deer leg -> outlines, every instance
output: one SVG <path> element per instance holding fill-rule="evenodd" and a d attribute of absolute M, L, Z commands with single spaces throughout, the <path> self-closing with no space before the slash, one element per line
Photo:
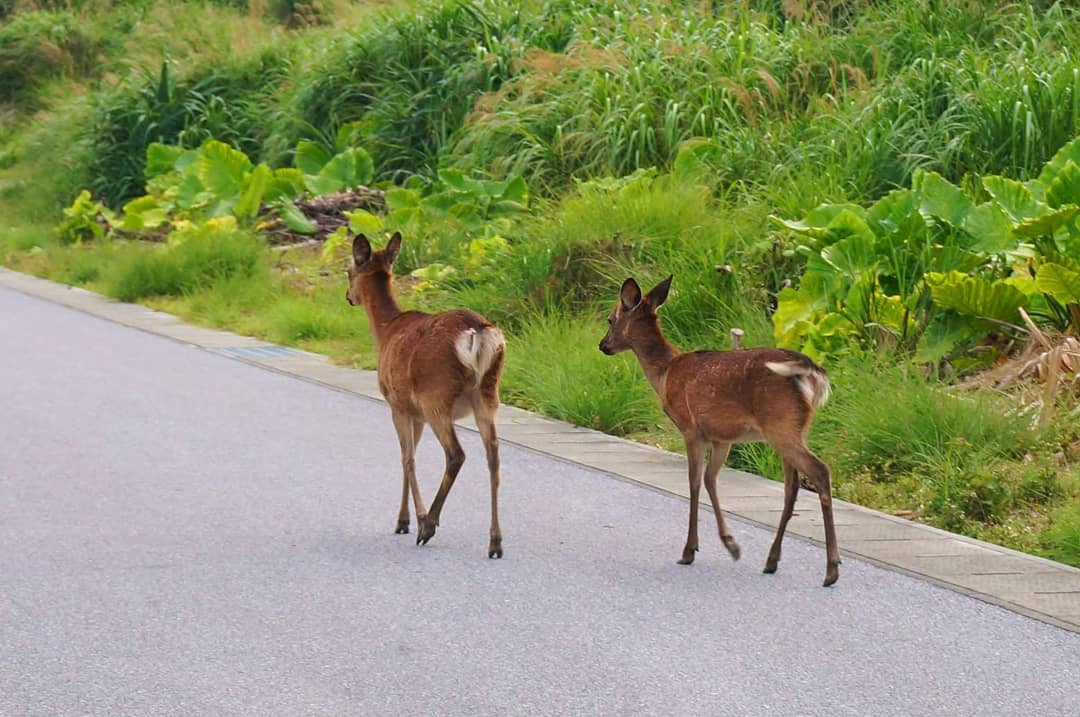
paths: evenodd
<path fill-rule="evenodd" d="M 425 545 L 435 534 L 443 504 L 465 460 L 465 455 L 457 437 L 451 411 L 445 411 L 436 421 L 430 421 L 432 429 L 444 450 L 446 461 L 445 471 L 437 493 L 427 514 L 422 520 L 418 519 L 419 525 L 417 545 Z"/>
<path fill-rule="evenodd" d="M 498 405 L 498 397 L 479 395 L 473 401 L 473 412 L 485 449 L 490 478 L 491 498 L 491 516 L 488 553 L 488 558 L 499 558 L 503 556 L 501 531 L 498 518 L 498 494 L 500 478 L 499 444 L 495 426 L 495 415 Z"/>
<path fill-rule="evenodd" d="M 822 512 L 827 554 L 827 567 L 823 585 L 828 588 L 838 580 L 838 570 L 841 563 L 835 530 L 832 508 L 830 469 L 802 443 L 793 446 L 789 445 L 780 453 L 793 463 L 796 470 L 805 475 L 807 479 L 817 490 Z"/>
<path fill-rule="evenodd" d="M 392 419 L 399 440 L 403 477 L 401 502 L 395 530 L 395 534 L 408 534 L 410 519 L 408 500 L 411 487 L 417 507 L 418 521 L 420 516 L 422 503 L 415 475 L 415 451 L 419 436 L 419 432 L 416 428 L 416 424 L 412 418 L 397 411 L 392 411 Z M 422 431 L 422 422 L 419 427 Z"/>
<path fill-rule="evenodd" d="M 409 475 L 409 485 L 419 526 L 422 521 L 426 516 L 427 510 L 424 502 L 422 498 L 415 470 L 415 464 Z M 413 438 L 413 452 L 415 455 L 415 450 L 420 440 L 424 426 L 424 420 L 417 418 L 412 418 Z"/>
<path fill-rule="evenodd" d="M 689 565 L 693 563 L 698 546 L 698 508 L 702 479 L 704 452 L 704 444 L 699 438 L 686 439 L 686 444 L 689 473 L 690 502 L 688 535 L 681 559 L 676 562 L 682 565 Z"/>
<path fill-rule="evenodd" d="M 705 469 L 704 478 L 705 487 L 709 496 L 717 523 L 720 537 L 724 545 L 734 560 L 738 560 L 740 556 L 740 548 L 728 529 L 720 507 L 717 489 L 717 477 L 720 470 L 726 461 L 730 451 L 730 444 L 720 443 L 712 443 L 710 457 Z"/>
<path fill-rule="evenodd" d="M 763 572 L 770 574 L 775 573 L 781 554 L 781 544 L 788 522 L 791 518 L 800 486 L 796 469 L 788 460 L 784 459 L 783 464 L 785 483 L 785 501 L 777 532 L 771 547 Z"/>

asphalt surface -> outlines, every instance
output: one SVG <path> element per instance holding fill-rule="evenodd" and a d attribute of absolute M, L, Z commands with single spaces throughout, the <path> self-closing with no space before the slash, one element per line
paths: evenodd
<path fill-rule="evenodd" d="M 384 406 L 0 289 L 0 715 L 1071 715 L 1080 714 L 1080 636 L 848 557 L 835 588 L 821 589 L 824 549 L 789 537 L 777 575 L 759 573 L 772 535 L 735 520 L 744 560 L 734 564 L 720 545 L 708 511 L 702 511 L 702 551 L 693 567 L 675 566 L 685 535 L 686 502 L 504 443 L 501 517 L 506 558 L 486 560 L 489 488 L 478 436 L 461 432 L 468 459 L 444 511 L 439 532 L 426 548 L 393 533 L 400 491 L 399 450 Z M 429 503 L 441 474 L 441 451 L 428 431 L 418 456 L 418 472 Z"/>

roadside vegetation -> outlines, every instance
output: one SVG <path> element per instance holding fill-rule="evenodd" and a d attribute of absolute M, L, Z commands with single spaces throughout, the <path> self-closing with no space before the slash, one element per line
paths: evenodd
<path fill-rule="evenodd" d="M 821 0 L 698 3 L 678 0 L 405 2 L 108 0 L 0 2 L 0 256 L 6 266 L 164 309 L 190 319 L 325 353 L 346 364 L 372 367 L 375 353 L 362 314 L 342 299 L 350 233 L 404 232 L 399 285 L 405 303 L 426 310 L 468 305 L 500 323 L 510 340 L 503 399 L 565 420 L 677 450 L 681 445 L 631 356 L 605 357 L 596 348 L 620 282 L 631 274 L 647 285 L 674 273 L 674 290 L 662 313 L 665 332 L 681 348 L 727 348 L 732 327 L 744 329 L 746 346 L 778 345 L 806 351 L 829 369 L 835 394 L 816 421 L 810 444 L 833 467 L 835 496 L 1080 566 L 1080 419 L 1076 401 L 1080 316 L 1080 22 L 1072 3 Z M 733 452 L 733 465 L 779 479 L 779 464 L 768 447 L 748 444 Z"/>

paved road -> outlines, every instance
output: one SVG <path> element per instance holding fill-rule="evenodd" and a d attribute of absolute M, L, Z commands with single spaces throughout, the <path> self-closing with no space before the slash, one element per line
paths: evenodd
<path fill-rule="evenodd" d="M 438 535 L 426 549 L 392 532 L 399 494 L 398 453 L 383 406 L 0 289 L 0 715 L 742 715 L 1080 715 L 1080 636 L 850 558 L 835 589 L 821 589 L 822 549 L 789 538 L 778 575 L 760 574 L 770 535 L 736 522 L 745 560 L 732 564 L 703 515 L 704 549 L 692 569 L 674 565 L 684 534 L 685 502 L 504 444 L 503 561 L 486 560 L 487 483 L 477 437 L 462 435 L 469 458 L 447 506 Z M 430 501 L 442 458 L 429 434 L 422 443 L 418 466 Z"/>

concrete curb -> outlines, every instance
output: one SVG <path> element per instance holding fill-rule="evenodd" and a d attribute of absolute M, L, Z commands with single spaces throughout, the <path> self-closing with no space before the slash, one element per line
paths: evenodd
<path fill-rule="evenodd" d="M 841 501 L 834 501 L 834 513 L 842 552 L 886 568 L 931 581 L 936 584 L 1062 628 L 1080 633 L 1080 569 L 909 521 Z M 25 275 L 0 267 L 1 286 L 137 329 L 192 345 L 227 357 L 382 402 L 374 372 L 334 366 L 326 357 L 227 332 L 189 325 L 174 316 L 138 305 L 119 303 L 92 292 Z M 505 404 L 499 414 L 500 439 L 559 459 L 592 468 L 668 494 L 688 498 L 685 459 L 679 455 L 540 416 Z M 783 485 L 752 474 L 726 469 L 719 482 L 721 501 L 727 515 L 760 526 L 775 529 L 782 507 Z M 816 496 L 809 494 L 789 523 L 788 532 L 821 545 L 823 532 Z M 471 422 L 461 422 L 462 427 L 473 429 Z"/>

